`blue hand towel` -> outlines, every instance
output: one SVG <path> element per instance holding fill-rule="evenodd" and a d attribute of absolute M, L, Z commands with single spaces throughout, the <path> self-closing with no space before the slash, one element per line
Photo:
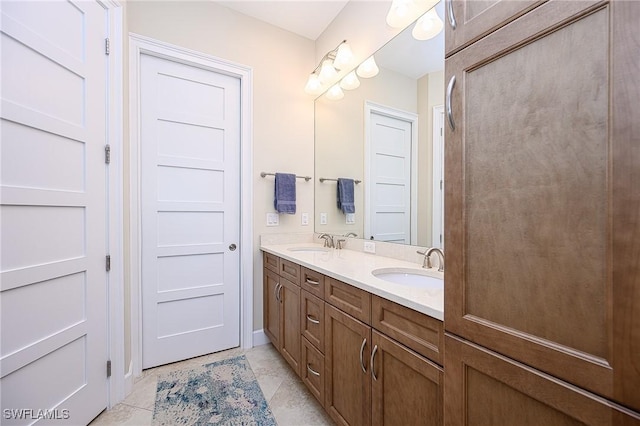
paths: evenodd
<path fill-rule="evenodd" d="M 279 173 L 275 173 L 275 183 L 274 206 L 275 210 L 279 213 L 295 214 L 296 210 L 296 174 Z"/>
<path fill-rule="evenodd" d="M 337 203 L 338 207 L 344 214 L 351 213 L 355 213 L 354 192 L 354 180 L 347 178 L 337 178 Z"/>

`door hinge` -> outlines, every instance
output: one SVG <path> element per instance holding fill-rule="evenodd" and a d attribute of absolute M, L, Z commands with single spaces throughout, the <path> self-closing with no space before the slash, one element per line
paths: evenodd
<path fill-rule="evenodd" d="M 440 243 L 442 243 L 443 237 L 443 235 L 441 234 L 439 235 Z"/>
<path fill-rule="evenodd" d="M 110 255 L 106 255 L 106 270 L 108 273 L 111 269 L 111 259 Z"/>
<path fill-rule="evenodd" d="M 443 129 L 441 126 L 440 131 L 442 137 L 443 135 Z"/>
<path fill-rule="evenodd" d="M 105 54 L 108 55 L 110 54 L 110 42 L 109 38 L 106 38 L 105 41 Z"/>
<path fill-rule="evenodd" d="M 106 164 L 110 164 L 111 158 L 111 149 L 109 144 L 105 145 L 105 162 Z"/>
<path fill-rule="evenodd" d="M 108 360 L 107 363 L 106 367 L 107 377 L 111 377 L 111 373 L 112 367 L 111 360 Z"/>
<path fill-rule="evenodd" d="M 443 188 L 443 180 L 440 180 L 440 190 L 444 189 Z"/>

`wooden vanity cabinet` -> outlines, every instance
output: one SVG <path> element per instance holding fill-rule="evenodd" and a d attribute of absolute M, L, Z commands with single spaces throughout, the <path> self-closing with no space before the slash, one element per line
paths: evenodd
<path fill-rule="evenodd" d="M 449 97 L 455 129 L 446 123 L 445 179 L 447 262 L 445 273 L 445 331 L 476 345 L 462 361 L 473 367 L 475 354 L 487 360 L 481 374 L 460 366 L 460 343 L 447 343 L 445 355 L 447 424 L 461 424 L 454 419 L 477 419 L 478 423 L 495 423 L 506 406 L 488 399 L 488 395 L 505 395 L 521 410 L 513 386 L 524 392 L 522 404 L 534 411 L 532 400 L 545 401 L 532 383 L 552 389 L 550 382 L 558 379 L 616 403 L 640 413 L 640 269 L 638 261 L 640 250 L 640 158 L 637 101 L 640 97 L 639 27 L 640 3 L 624 1 L 581 2 L 549 0 L 445 59 L 445 82 L 456 80 Z M 487 381 L 514 363 L 525 365 L 511 370 L 532 375 L 518 384 Z M 578 398 L 573 396 L 565 400 L 589 410 L 594 398 Z M 466 417 L 459 417 L 462 397 L 468 402 Z M 454 6 L 476 8 L 475 1 L 455 2 Z M 495 354 L 490 356 L 476 347 L 483 347 Z"/>
<path fill-rule="evenodd" d="M 333 420 L 338 424 L 357 426 L 371 424 L 371 378 L 369 372 L 369 361 L 371 353 L 371 327 L 331 305 L 327 304 L 325 310 L 325 409 Z"/>
<path fill-rule="evenodd" d="M 522 15 L 548 0 L 499 0 L 483 1 L 473 0 L 469 1 L 451 0 L 445 0 L 445 54 L 449 55 L 458 51 L 470 44 Z M 453 18 L 456 24 L 455 30 L 451 24 Z"/>
<path fill-rule="evenodd" d="M 372 354 L 369 368 L 371 369 L 372 425 L 416 425 L 435 426 L 443 424 L 443 415 L 444 373 L 441 367 L 373 329 L 372 334 Z"/>
<path fill-rule="evenodd" d="M 281 271 L 283 262 L 291 264 L 284 267 L 288 272 L 298 270 L 298 281 L 299 277 L 300 266 L 284 260 L 268 253 L 264 253 L 263 260 L 265 266 L 263 270 L 263 320 L 264 330 L 274 346 L 297 374 L 300 375 L 301 338 L 300 333 L 300 288 L 298 284 L 273 272 L 267 265 L 272 265 L 275 257 L 278 263 L 278 270 Z M 287 277 L 296 277 L 290 273 L 286 273 Z"/>

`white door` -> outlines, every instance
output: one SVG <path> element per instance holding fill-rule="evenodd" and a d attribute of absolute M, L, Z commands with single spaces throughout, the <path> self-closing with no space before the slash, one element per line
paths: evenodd
<path fill-rule="evenodd" d="M 234 247 L 239 243 L 240 143 L 240 79 L 200 68 L 147 55 L 141 55 L 141 144 L 142 278 L 143 339 L 143 369 L 238 346 L 240 333 L 239 280 L 239 251 Z"/>
<path fill-rule="evenodd" d="M 412 145 L 412 122 L 401 118 L 371 111 L 369 122 L 369 182 L 367 186 L 368 190 L 368 208 L 369 221 L 365 238 L 381 241 L 410 244 L 411 238 L 411 201 Z"/>
<path fill-rule="evenodd" d="M 433 204 L 432 233 L 432 246 L 444 249 L 444 106 L 435 106 L 433 112 L 433 193 Z"/>
<path fill-rule="evenodd" d="M 1 30 L 2 96 L 1 123 L 1 293 L 1 344 L 0 375 L 2 424 L 31 424 L 35 419 L 50 418 L 67 419 L 68 424 L 86 424 L 107 406 L 107 274 L 105 268 L 106 240 L 106 167 L 104 157 L 106 134 L 106 58 L 104 48 L 106 32 L 106 11 L 95 1 L 65 2 L 2 2 Z"/>

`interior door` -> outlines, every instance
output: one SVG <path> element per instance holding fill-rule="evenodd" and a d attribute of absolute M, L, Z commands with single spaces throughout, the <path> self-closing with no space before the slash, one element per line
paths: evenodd
<path fill-rule="evenodd" d="M 371 207 L 368 212 L 369 224 L 364 226 L 370 231 L 364 236 L 373 240 L 410 244 L 411 236 L 411 181 L 412 123 L 403 119 L 372 111 L 370 117 L 370 147 L 369 151 L 370 159 L 370 173 L 368 189 L 368 203 Z"/>
<path fill-rule="evenodd" d="M 0 3 L 1 15 L 2 106 L 1 111 L 1 293 L 1 344 L 0 375 L 2 424 L 30 424 L 39 419 L 66 419 L 69 424 L 87 424 L 107 406 L 107 273 L 105 269 L 107 208 L 104 151 L 106 132 L 106 12 L 97 2 L 4 2 Z"/>
<path fill-rule="evenodd" d="M 141 55 L 141 157 L 143 369 L 238 346 L 240 329 L 239 283 L 239 232 L 240 79 L 201 68 L 147 55 Z"/>

